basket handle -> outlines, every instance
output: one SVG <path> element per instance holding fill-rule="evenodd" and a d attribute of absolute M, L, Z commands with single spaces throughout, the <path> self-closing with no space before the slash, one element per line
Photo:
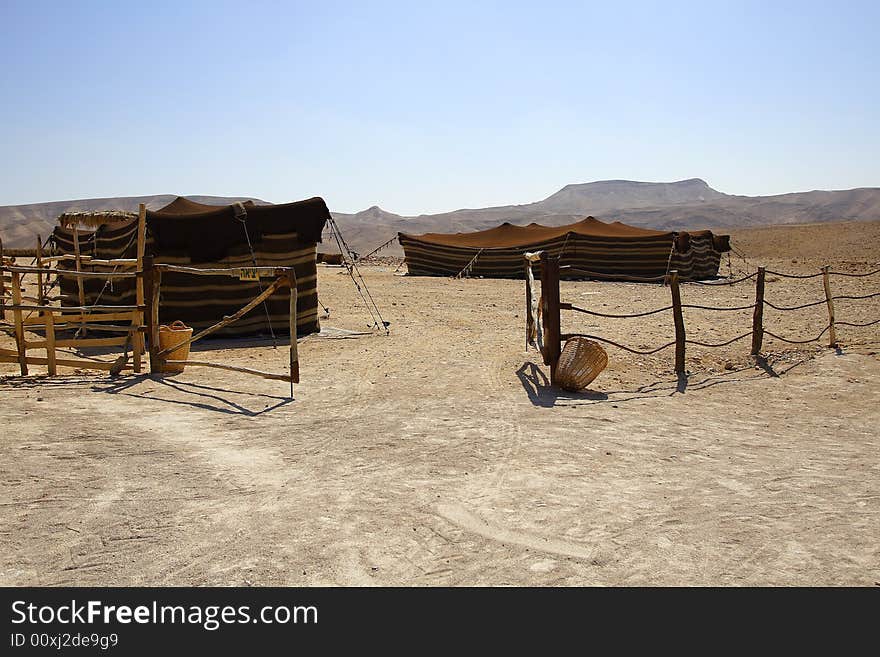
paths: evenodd
<path fill-rule="evenodd" d="M 172 330 L 188 330 L 189 328 L 185 323 L 180 320 L 176 320 L 170 324 L 169 327 Z"/>

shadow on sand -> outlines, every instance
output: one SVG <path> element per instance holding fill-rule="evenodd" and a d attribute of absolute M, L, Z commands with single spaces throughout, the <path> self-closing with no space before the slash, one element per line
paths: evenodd
<path fill-rule="evenodd" d="M 183 405 L 219 413 L 257 417 L 292 403 L 293 399 L 287 397 L 219 388 L 180 380 L 175 380 L 172 375 L 132 375 L 108 381 L 95 382 L 91 387 L 91 391 L 114 395 L 121 395 L 179 405 Z M 232 400 L 233 395 L 264 406 L 258 410 L 253 410 L 243 403 Z M 147 380 L 159 386 L 158 390 L 152 387 L 141 391 L 134 391 L 134 387 Z M 175 399 L 161 395 L 163 389 L 180 394 Z"/>
<path fill-rule="evenodd" d="M 684 394 L 689 390 L 696 391 L 719 385 L 754 380 L 766 376 L 777 378 L 789 372 L 793 369 L 811 360 L 813 356 L 807 355 L 784 367 L 775 366 L 762 357 L 755 358 L 755 366 L 747 366 L 716 375 L 707 375 L 699 380 L 692 374 L 681 374 L 672 380 L 660 380 L 628 390 L 613 390 L 605 392 L 587 390 L 577 393 L 567 391 L 551 386 L 545 373 L 534 363 L 526 362 L 515 372 L 532 405 L 543 407 L 552 407 L 558 405 L 572 406 L 611 402 L 618 403 L 635 400 Z"/>

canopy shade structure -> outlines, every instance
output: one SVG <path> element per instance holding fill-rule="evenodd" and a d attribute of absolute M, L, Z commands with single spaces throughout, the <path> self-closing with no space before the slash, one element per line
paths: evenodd
<path fill-rule="evenodd" d="M 428 233 L 420 235 L 398 234 L 399 242 L 404 249 L 407 267 L 411 275 L 456 275 L 467 267 L 471 276 L 495 278 L 519 278 L 524 275 L 523 253 L 542 250 L 559 259 L 563 276 L 567 278 L 589 278 L 592 272 L 598 278 L 614 280 L 629 280 L 662 276 L 669 270 L 678 270 L 681 279 L 702 279 L 717 276 L 721 252 L 729 250 L 729 236 L 715 236 L 709 231 L 683 232 L 667 232 L 634 227 L 619 222 L 605 223 L 590 216 L 577 223 L 553 227 L 532 223 L 525 227 L 506 223 L 487 230 L 464 233 Z"/>
<path fill-rule="evenodd" d="M 318 197 L 293 203 L 274 205 L 256 205 L 251 202 L 222 206 L 208 206 L 179 197 L 159 210 L 146 212 L 147 231 L 145 253 L 153 256 L 156 263 L 211 268 L 234 268 L 258 266 L 294 267 L 297 279 L 297 334 L 302 335 L 319 331 L 316 254 L 324 225 L 330 214 L 324 200 Z M 169 272 L 163 275 L 158 321 L 168 324 L 177 319 L 198 330 L 208 327 L 246 304 L 260 293 L 260 282 L 219 279 Z M 132 258 L 136 256 L 137 215 L 125 221 L 102 224 L 93 232 L 79 232 L 80 252 L 98 259 Z M 216 334 L 220 336 L 267 334 L 271 331 L 277 334 L 289 334 L 289 296 L 286 291 L 279 291 L 268 298 L 266 308 L 258 306 Z M 86 278 L 84 282 L 87 306 L 97 302 L 129 305 L 135 302 L 134 282 L 114 282 L 111 288 L 103 279 Z M 58 252 L 72 254 L 75 250 L 73 230 L 60 225 L 54 229 L 53 238 Z M 77 280 L 60 274 L 62 305 L 79 306 Z M 62 262 L 58 267 L 74 268 L 74 263 Z M 95 270 L 108 269 L 94 265 Z"/>

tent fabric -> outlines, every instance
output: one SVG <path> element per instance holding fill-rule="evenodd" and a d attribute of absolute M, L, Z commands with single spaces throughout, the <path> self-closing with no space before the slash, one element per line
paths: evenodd
<path fill-rule="evenodd" d="M 245 213 L 244 222 L 237 217 L 235 205 L 213 207 L 207 206 L 183 199 L 177 199 L 158 211 L 147 213 L 147 224 L 160 253 L 171 251 L 185 251 L 194 263 L 218 261 L 224 257 L 228 248 L 242 242 L 247 243 L 244 232 L 246 227 L 251 244 L 261 243 L 264 234 L 278 234 L 291 231 L 294 226 L 299 240 L 304 243 L 316 243 L 320 241 L 324 224 L 330 213 L 322 198 L 313 198 L 308 200 L 285 204 L 260 206 L 240 204 Z M 212 239 L 205 239 L 208 234 Z"/>
<path fill-rule="evenodd" d="M 329 210 L 321 198 L 270 207 L 243 204 L 247 214 L 245 219 L 258 266 L 294 267 L 297 278 L 297 334 L 304 335 L 321 331 L 318 315 L 316 251 Z M 179 198 L 157 212 L 147 212 L 147 233 L 145 253 L 154 257 L 156 263 L 213 268 L 251 267 L 254 263 L 241 222 L 235 218 L 234 206 L 208 206 Z M 260 283 L 225 277 L 208 277 L 169 272 L 162 276 L 159 321 L 166 324 L 178 319 L 198 330 L 209 326 L 242 307 L 260 293 Z M 103 259 L 136 257 L 137 220 L 128 223 L 102 226 L 93 232 L 79 232 L 81 254 Z M 102 279 L 83 279 L 87 305 L 96 303 L 133 304 L 135 297 L 134 281 L 115 279 L 110 287 Z M 269 333 L 266 311 L 261 304 L 236 321 L 213 335 L 228 337 Z M 283 289 L 270 296 L 267 303 L 272 330 L 277 334 L 289 334 L 289 290 Z M 76 278 L 59 275 L 63 305 L 79 305 Z M 53 231 L 56 248 L 63 253 L 74 253 L 72 230 L 59 226 Z M 204 250 L 201 243 L 209 241 L 212 249 Z M 95 270 L 110 270 L 105 267 L 93 266 Z M 214 259 L 205 260 L 206 255 L 215 255 Z M 72 269 L 74 263 L 61 263 Z"/>
<path fill-rule="evenodd" d="M 469 266 L 469 275 L 499 278 L 521 278 L 524 274 L 523 256 L 525 252 L 542 250 L 560 259 L 561 275 L 566 278 L 590 278 L 589 271 L 604 279 L 630 280 L 664 275 L 668 269 L 677 270 L 682 280 L 717 277 L 721 250 L 729 250 L 729 241 L 719 240 L 709 231 L 681 232 L 666 232 L 630 226 L 617 222 L 605 223 L 590 216 L 581 221 L 558 227 L 543 226 L 535 223 L 523 227 L 506 223 L 487 230 L 456 234 L 429 233 L 421 235 L 397 234 L 403 248 L 409 273 L 413 275 L 456 275 Z"/>

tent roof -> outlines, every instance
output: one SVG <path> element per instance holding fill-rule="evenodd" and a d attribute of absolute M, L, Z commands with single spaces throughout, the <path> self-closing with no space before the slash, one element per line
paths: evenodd
<path fill-rule="evenodd" d="M 221 206 L 199 203 L 185 197 L 178 196 L 172 201 L 157 211 L 162 213 L 180 215 L 194 214 L 216 210 L 221 207 L 227 207 L 226 205 Z M 251 200 L 247 200 L 242 203 L 246 208 L 254 207 L 255 203 Z"/>
<path fill-rule="evenodd" d="M 61 214 L 58 218 L 59 225 L 69 229 L 75 226 L 84 226 L 90 228 L 94 228 L 106 224 L 123 223 L 137 218 L 137 213 L 114 210 L 105 210 L 101 211 L 68 212 Z"/>
<path fill-rule="evenodd" d="M 400 234 L 404 237 L 442 246 L 482 248 L 526 247 L 530 245 L 558 238 L 570 233 L 588 236 L 618 238 L 673 237 L 675 232 L 653 230 L 635 227 L 618 222 L 605 223 L 590 216 L 582 220 L 571 224 L 553 227 L 533 223 L 526 226 L 514 225 L 506 222 L 496 227 L 487 230 L 461 233 L 429 233 L 418 235 Z M 709 231 L 701 231 L 693 234 L 707 233 Z"/>
<path fill-rule="evenodd" d="M 214 260 L 224 257 L 227 247 L 245 242 L 245 229 L 248 241 L 259 242 L 263 235 L 296 234 L 300 243 L 319 243 L 326 220 L 330 218 L 330 212 L 322 198 L 315 197 L 307 200 L 275 205 L 258 205 L 246 202 L 238 205 L 246 210 L 242 217 L 238 218 L 236 205 L 207 206 L 180 197 L 161 210 L 147 212 L 147 224 L 160 252 L 171 250 L 181 250 L 190 254 L 194 262 Z"/>

